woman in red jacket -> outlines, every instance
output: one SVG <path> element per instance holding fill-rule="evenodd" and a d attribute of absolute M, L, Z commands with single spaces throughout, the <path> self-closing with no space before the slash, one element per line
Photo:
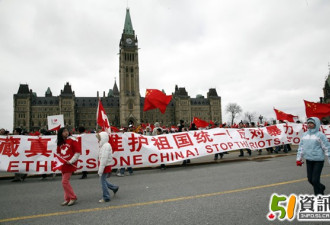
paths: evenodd
<path fill-rule="evenodd" d="M 66 205 L 70 206 L 75 204 L 77 198 L 74 192 L 70 183 L 70 178 L 72 174 L 77 168 L 77 162 L 79 157 L 81 153 L 81 149 L 80 144 L 76 138 L 69 136 L 69 132 L 67 128 L 62 128 L 58 131 L 57 138 L 57 154 L 65 160 L 67 163 L 63 165 L 61 169 L 62 175 L 62 184 L 64 191 L 64 197 L 65 201 L 60 205 L 64 206 Z"/>

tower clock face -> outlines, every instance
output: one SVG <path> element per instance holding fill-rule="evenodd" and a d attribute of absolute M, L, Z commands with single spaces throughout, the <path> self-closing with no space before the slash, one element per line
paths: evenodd
<path fill-rule="evenodd" d="M 126 41 L 127 44 L 132 44 L 132 39 L 131 38 L 127 38 Z"/>

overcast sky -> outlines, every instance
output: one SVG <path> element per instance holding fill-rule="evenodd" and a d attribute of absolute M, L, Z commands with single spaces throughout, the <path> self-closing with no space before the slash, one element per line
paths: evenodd
<path fill-rule="evenodd" d="M 323 0 L 157 0 L 14 0 L 0 0 L 0 99 L 1 103 L 0 126 L 9 130 L 13 129 L 13 95 L 17 93 L 20 84 L 27 84 L 39 96 L 44 96 L 48 86 L 56 97 L 68 81 L 78 97 L 95 97 L 97 92 L 103 93 L 113 87 L 115 78 L 119 81 L 119 42 L 124 26 L 126 7 L 129 6 L 133 27 L 139 41 L 140 89 L 141 96 L 145 95 L 145 88 L 164 89 L 167 94 L 174 92 L 175 85 L 185 88 L 191 97 L 201 94 L 205 96 L 209 88 L 216 88 L 218 94 L 222 99 L 223 122 L 229 121 L 229 115 L 225 113 L 225 108 L 228 103 L 236 103 L 241 106 L 244 112 L 254 112 L 267 118 L 275 118 L 274 107 L 285 112 L 297 115 L 305 121 L 305 110 L 303 99 L 317 103 L 322 95 L 326 77 L 329 73 L 330 51 L 330 1 Z"/>

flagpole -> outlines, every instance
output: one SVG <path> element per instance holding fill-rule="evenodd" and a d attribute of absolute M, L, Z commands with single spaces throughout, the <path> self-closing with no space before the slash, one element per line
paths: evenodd
<path fill-rule="evenodd" d="M 97 132 L 98 124 L 97 122 L 98 118 L 99 109 L 100 97 L 98 99 L 98 105 L 96 115 L 96 127 L 95 132 Z"/>

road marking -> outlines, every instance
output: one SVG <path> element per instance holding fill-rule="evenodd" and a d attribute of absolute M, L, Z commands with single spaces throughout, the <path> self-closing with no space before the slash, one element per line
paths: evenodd
<path fill-rule="evenodd" d="M 157 204 L 187 200 L 192 199 L 202 198 L 214 196 L 234 193 L 265 188 L 295 183 L 296 183 L 308 180 L 305 178 L 283 182 L 276 183 L 264 185 L 250 187 L 244 188 L 225 191 L 205 194 L 196 195 L 169 199 L 152 201 L 146 202 L 136 203 L 121 205 L 98 208 L 74 210 L 62 212 L 58 212 L 43 214 L 34 215 L 28 216 L 16 217 L 4 219 L 0 219 L 0 223 L 3 222 L 7 222 L 14 221 L 31 219 L 47 217 L 82 213 L 109 210 L 125 208 L 129 208 L 139 206 L 141 206 Z M 330 174 L 320 176 L 323 178 L 330 177 Z"/>

